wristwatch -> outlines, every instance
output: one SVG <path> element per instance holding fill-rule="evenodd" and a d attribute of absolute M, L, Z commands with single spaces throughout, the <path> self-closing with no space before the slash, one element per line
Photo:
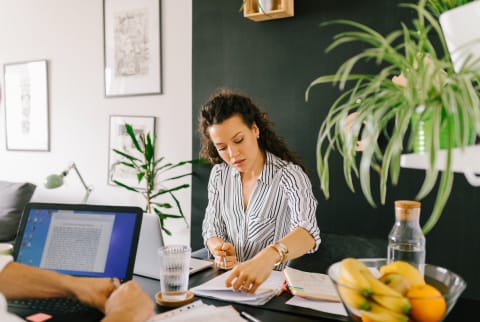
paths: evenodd
<path fill-rule="evenodd" d="M 284 263 L 286 261 L 288 253 L 288 248 L 283 244 L 279 242 L 276 242 L 276 243 L 269 246 L 279 253 L 280 257 L 280 258 L 275 264 L 275 266 L 277 266 Z"/>

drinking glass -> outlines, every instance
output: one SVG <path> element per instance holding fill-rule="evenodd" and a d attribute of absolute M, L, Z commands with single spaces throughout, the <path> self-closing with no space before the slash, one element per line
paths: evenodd
<path fill-rule="evenodd" d="M 185 299 L 188 291 L 189 272 L 191 252 L 191 248 L 189 246 L 181 245 L 170 245 L 159 248 L 158 252 L 160 261 L 160 290 L 162 294 L 162 299 L 166 301 L 180 301 Z"/>

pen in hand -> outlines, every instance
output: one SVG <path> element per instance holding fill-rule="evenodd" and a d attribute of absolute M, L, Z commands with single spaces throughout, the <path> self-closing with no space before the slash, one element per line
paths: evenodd
<path fill-rule="evenodd" d="M 223 260 L 224 268 L 228 267 L 227 266 L 227 255 L 226 251 L 224 251 L 225 255 L 224 253 Z M 223 250 L 223 247 L 225 243 L 225 241 L 223 241 L 220 247 L 221 250 Z"/>
<path fill-rule="evenodd" d="M 225 270 L 227 267 L 227 256 L 225 255 L 223 259 L 224 265 Z"/>
<path fill-rule="evenodd" d="M 234 250 L 233 245 L 228 242 L 224 241 L 221 244 L 215 248 L 215 264 L 218 268 L 227 270 L 233 267 L 236 263 L 236 258 Z"/>

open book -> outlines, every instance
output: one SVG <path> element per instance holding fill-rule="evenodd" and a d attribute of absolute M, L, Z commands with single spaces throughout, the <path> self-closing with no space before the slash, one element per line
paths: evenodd
<path fill-rule="evenodd" d="M 286 267 L 283 272 L 289 289 L 293 295 L 311 299 L 332 301 L 339 302 L 340 300 L 334 285 L 327 274 L 307 272 L 295 269 L 290 267 Z"/>
<path fill-rule="evenodd" d="M 228 271 L 198 286 L 192 288 L 191 290 L 195 295 L 200 296 L 218 299 L 220 300 L 245 304 L 257 306 L 262 305 L 269 301 L 273 297 L 281 293 L 284 279 L 283 273 L 279 271 L 273 271 L 267 280 L 261 285 L 260 285 L 255 294 L 248 294 L 238 291 L 236 292 L 225 286 L 225 281 L 231 272 Z"/>
<path fill-rule="evenodd" d="M 285 304 L 312 309 L 320 312 L 327 313 L 326 317 L 337 320 L 347 321 L 347 314 L 334 286 L 328 275 L 319 273 L 306 272 L 289 267 L 286 267 L 283 272 L 289 289 L 294 296 Z"/>

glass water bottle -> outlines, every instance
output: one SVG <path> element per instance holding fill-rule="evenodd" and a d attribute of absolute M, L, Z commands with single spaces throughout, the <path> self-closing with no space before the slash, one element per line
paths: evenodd
<path fill-rule="evenodd" d="M 420 214 L 420 202 L 414 201 L 401 200 L 399 201 L 395 201 L 395 223 L 389 234 L 388 251 L 387 259 L 388 263 L 399 260 L 408 262 L 419 269 L 422 274 L 424 273 L 424 268 L 426 252 L 425 243 L 425 237 L 421 229 L 419 220 Z"/>

